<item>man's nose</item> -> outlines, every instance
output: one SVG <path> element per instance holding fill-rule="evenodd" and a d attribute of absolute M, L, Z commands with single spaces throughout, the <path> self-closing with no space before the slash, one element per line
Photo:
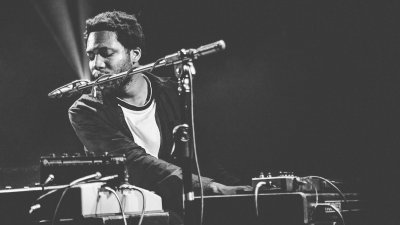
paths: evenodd
<path fill-rule="evenodd" d="M 99 69 L 105 68 L 105 61 L 103 57 L 101 55 L 97 54 L 96 56 L 95 54 L 95 57 L 93 61 L 93 65 L 94 69 L 100 70 Z"/>

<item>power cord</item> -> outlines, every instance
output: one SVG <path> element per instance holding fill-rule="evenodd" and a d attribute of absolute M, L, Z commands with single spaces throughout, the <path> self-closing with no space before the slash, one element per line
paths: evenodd
<path fill-rule="evenodd" d="M 200 209 L 200 225 L 204 224 L 203 223 L 204 213 L 204 189 L 203 185 L 202 180 L 199 163 L 197 152 L 196 138 L 195 131 L 194 110 L 194 92 L 193 79 L 193 75 L 196 71 L 191 71 L 187 74 L 189 74 L 189 80 L 191 92 L 190 93 L 190 99 L 191 105 L 190 103 L 191 123 L 191 127 L 192 139 L 193 153 L 196 166 L 196 170 L 198 178 L 200 189 L 200 202 L 201 200 Z M 181 124 L 183 125 L 179 125 L 174 128 L 173 134 L 175 134 L 178 129 L 182 127 L 188 127 L 188 125 L 186 124 Z M 175 150 L 175 142 L 172 148 L 171 155 Z"/>
<path fill-rule="evenodd" d="M 199 163 L 198 158 L 196 144 L 195 126 L 194 115 L 194 91 L 193 80 L 193 76 L 192 72 L 189 72 L 189 76 L 191 87 L 191 117 L 192 129 L 193 149 L 194 157 L 196 165 L 196 168 L 198 176 L 200 188 L 200 197 L 201 201 L 200 216 L 200 225 L 204 224 L 203 223 L 204 215 L 204 190 L 201 176 Z"/>
<path fill-rule="evenodd" d="M 332 209 L 339 217 L 341 221 L 342 225 L 345 225 L 344 217 L 343 216 L 338 208 L 333 205 L 326 203 L 320 203 L 315 206 L 315 210 L 317 210 L 319 206 L 320 207 L 328 207 Z M 325 208 L 324 208 L 320 210 L 325 210 Z"/>
<path fill-rule="evenodd" d="M 56 219 L 59 208 L 64 197 L 66 193 L 72 186 L 71 187 L 69 186 L 67 187 L 63 190 L 63 191 L 59 200 L 56 206 L 54 213 L 53 212 L 52 225 L 54 225 L 55 224 L 57 219 Z"/>
<path fill-rule="evenodd" d="M 144 194 L 143 191 L 136 187 L 132 185 L 128 184 L 123 184 L 123 186 L 122 184 L 120 188 L 121 190 L 128 189 L 129 189 L 137 191 L 141 194 L 143 202 L 142 207 L 140 218 L 138 224 L 139 225 L 141 225 L 143 221 L 144 216 L 146 207 L 146 199 Z"/>
<path fill-rule="evenodd" d="M 311 182 L 310 182 L 312 187 L 315 191 L 316 198 L 315 202 L 316 200 L 315 204 L 318 205 L 319 201 L 319 196 L 318 191 L 314 184 Z"/>
<path fill-rule="evenodd" d="M 258 208 L 258 199 L 259 189 L 264 185 L 266 185 L 266 182 L 262 181 L 258 183 L 257 184 L 255 188 L 254 200 L 255 204 L 256 215 L 258 218 L 259 213 Z"/>
<path fill-rule="evenodd" d="M 57 214 L 62 201 L 67 191 L 74 186 L 83 182 L 93 179 L 98 179 L 102 176 L 100 172 L 95 172 L 97 173 L 93 174 L 79 178 L 71 182 L 63 191 L 54 211 L 52 221 L 52 225 L 56 225 L 55 224 L 57 220 Z"/>
<path fill-rule="evenodd" d="M 345 196 L 339 188 L 330 181 L 327 179 L 323 177 L 319 176 L 307 176 L 303 178 L 312 178 L 310 179 L 314 178 L 322 180 L 326 182 L 337 191 L 337 192 L 343 199 L 346 204 L 347 202 L 347 200 Z"/>
<path fill-rule="evenodd" d="M 115 190 L 114 190 L 111 188 L 107 186 L 104 186 L 103 188 L 111 192 L 116 198 L 118 202 L 120 209 L 122 217 L 123 217 L 124 225 L 127 225 L 126 214 L 125 216 L 124 210 L 122 206 L 121 200 L 120 199 L 118 195 Z"/>
<path fill-rule="evenodd" d="M 331 204 L 327 203 L 319 203 L 318 200 L 318 194 L 317 189 L 313 183 L 309 181 L 309 182 L 312 186 L 314 189 L 316 193 L 316 197 L 315 210 L 317 210 L 319 206 L 320 207 L 328 207 L 335 211 L 336 213 L 340 218 L 342 225 L 345 225 L 344 217 L 343 216 L 338 208 Z M 302 178 L 307 178 L 311 179 L 314 178 L 322 180 L 326 182 L 332 187 L 334 188 L 336 192 L 340 195 L 345 203 L 347 203 L 347 200 L 345 196 L 339 188 L 326 178 L 319 176 L 307 176 Z"/>
<path fill-rule="evenodd" d="M 30 206 L 29 214 L 31 214 L 36 210 L 41 208 L 40 204 L 38 203 L 37 202 L 46 197 L 60 190 L 67 188 L 83 181 L 86 181 L 95 178 L 97 179 L 101 177 L 101 173 L 97 172 L 97 173 L 83 177 L 77 179 L 73 181 L 68 185 L 64 185 L 58 188 L 52 190 L 40 196 L 33 202 L 31 208 Z M 45 189 L 43 188 L 42 188 L 43 190 Z"/>

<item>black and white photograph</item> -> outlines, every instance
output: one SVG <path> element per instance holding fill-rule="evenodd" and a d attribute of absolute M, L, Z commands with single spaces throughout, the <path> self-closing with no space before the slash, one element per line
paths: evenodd
<path fill-rule="evenodd" d="M 396 225 L 400 223 L 399 205 L 400 190 L 400 1 L 345 0 L 329 1 L 305 0 L 112 0 L 6 0 L 1 3 L 0 14 L 0 225 L 7 225 L 248 225 Z"/>

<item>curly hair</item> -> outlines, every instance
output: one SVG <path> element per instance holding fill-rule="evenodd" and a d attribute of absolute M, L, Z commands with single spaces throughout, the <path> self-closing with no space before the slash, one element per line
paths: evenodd
<path fill-rule="evenodd" d="M 138 22 L 136 17 L 127 13 L 119 11 L 110 11 L 101 13 L 90 19 L 86 20 L 86 29 L 84 35 L 85 41 L 87 44 L 87 38 L 91 32 L 102 31 L 111 31 L 115 32 L 117 36 L 117 40 L 126 48 L 130 50 L 139 47 L 143 52 L 144 48 L 144 35 L 142 27 Z"/>

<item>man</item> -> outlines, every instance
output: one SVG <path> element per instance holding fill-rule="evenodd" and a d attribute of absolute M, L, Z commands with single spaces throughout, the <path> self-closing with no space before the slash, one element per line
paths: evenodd
<path fill-rule="evenodd" d="M 69 111 L 70 121 L 77 135 L 87 150 L 99 154 L 106 152 L 113 154 L 125 154 L 127 158 L 130 183 L 154 191 L 162 196 L 164 201 L 178 197 L 175 190 L 181 190 L 182 180 L 182 173 L 181 168 L 173 163 L 175 157 L 172 153 L 173 140 L 172 133 L 173 128 L 180 123 L 181 118 L 176 87 L 173 82 L 159 78 L 149 73 L 133 75 L 104 84 L 97 93 L 85 94 L 72 105 Z M 89 58 L 89 65 L 93 78 L 123 72 L 138 66 L 144 44 L 144 37 L 142 29 L 136 18 L 123 12 L 114 11 L 102 13 L 86 21 L 86 51 Z M 228 186 L 215 182 L 209 178 L 203 177 L 202 181 L 206 192 L 214 194 L 233 194 L 238 190 L 246 189 L 246 186 Z M 199 183 L 197 177 L 193 176 L 195 190 L 199 188 Z M 234 178 L 228 177 L 232 184 L 237 183 Z"/>

